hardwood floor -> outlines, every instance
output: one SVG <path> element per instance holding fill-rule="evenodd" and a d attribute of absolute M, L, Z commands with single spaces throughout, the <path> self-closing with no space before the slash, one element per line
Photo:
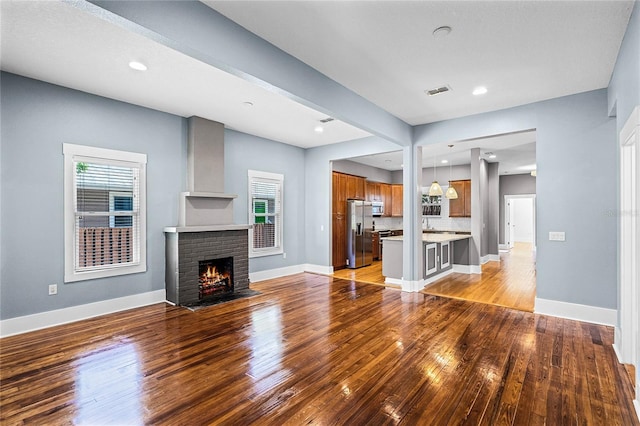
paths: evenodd
<path fill-rule="evenodd" d="M 385 278 L 382 274 L 382 261 L 374 261 L 371 265 L 355 269 L 351 269 L 347 268 L 338 270 L 333 273 L 333 277 L 350 280 L 355 280 L 360 282 L 386 286 L 394 288 L 401 288 L 396 285 L 389 285 L 384 283 Z"/>
<path fill-rule="evenodd" d="M 534 311 L 536 288 L 536 276 L 532 253 L 532 244 L 526 243 L 516 243 L 509 253 L 500 253 L 500 262 L 490 261 L 482 266 L 482 274 L 464 274 L 454 273 L 425 287 L 423 293 L 449 297 L 513 308 L 530 312 Z"/>
<path fill-rule="evenodd" d="M 500 253 L 501 262 L 489 262 L 482 266 L 482 274 L 469 274 L 453 273 L 425 287 L 424 293 L 496 305 L 530 312 L 534 310 L 536 287 L 535 267 L 532 256 L 532 245 L 525 243 L 516 243 L 514 248 L 508 253 Z M 384 284 L 384 277 L 382 273 L 382 262 L 375 262 L 370 266 L 354 269 L 344 269 L 333 272 L 334 277 L 387 286 L 394 288 L 399 288 L 399 286 Z"/>
<path fill-rule="evenodd" d="M 632 406 L 630 379 L 613 354 L 611 328 L 419 293 L 411 293 L 319 275 L 301 274 L 251 285 L 263 294 L 191 312 L 184 308 L 159 304 L 11 337 L 0 340 L 0 424 L 134 424 L 173 425 L 324 424 L 347 425 L 544 424 L 639 425 Z"/>

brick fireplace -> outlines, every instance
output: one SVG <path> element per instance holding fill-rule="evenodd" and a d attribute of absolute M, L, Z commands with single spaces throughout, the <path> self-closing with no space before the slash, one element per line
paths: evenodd
<path fill-rule="evenodd" d="M 192 116 L 189 120 L 187 178 L 188 191 L 180 194 L 178 226 L 165 227 L 165 281 L 167 300 L 178 305 L 193 306 L 249 292 L 248 247 L 248 225 L 233 224 L 233 201 L 238 196 L 224 193 L 224 124 Z"/>
<path fill-rule="evenodd" d="M 231 229 L 211 231 L 195 231 L 183 228 L 176 228 L 174 232 L 168 232 L 165 228 L 166 242 L 166 282 L 167 300 L 173 303 L 181 305 L 191 305 L 207 301 L 218 297 L 222 297 L 230 292 L 237 292 L 249 289 L 248 260 L 248 229 Z M 231 272 L 229 289 L 212 290 L 209 294 L 202 294 L 202 263 L 231 258 Z"/>

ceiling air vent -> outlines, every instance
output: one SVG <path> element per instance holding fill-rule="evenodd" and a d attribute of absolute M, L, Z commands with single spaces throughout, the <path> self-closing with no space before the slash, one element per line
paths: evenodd
<path fill-rule="evenodd" d="M 449 86 L 444 86 L 433 89 L 424 91 L 430 96 L 433 96 L 441 94 L 449 91 L 452 90 Z"/>
<path fill-rule="evenodd" d="M 329 117 L 326 118 L 319 121 L 322 123 L 327 123 L 335 120 L 333 119 L 335 118 Z"/>

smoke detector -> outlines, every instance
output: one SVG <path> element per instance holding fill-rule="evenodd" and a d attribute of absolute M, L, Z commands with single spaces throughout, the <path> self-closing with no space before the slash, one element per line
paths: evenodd
<path fill-rule="evenodd" d="M 441 94 L 452 90 L 450 86 L 446 85 L 440 87 L 424 91 L 429 96 L 433 96 Z"/>

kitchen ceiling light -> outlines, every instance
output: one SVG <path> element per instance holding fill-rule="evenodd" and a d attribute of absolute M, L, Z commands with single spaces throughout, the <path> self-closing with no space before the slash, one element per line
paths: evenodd
<path fill-rule="evenodd" d="M 450 172 L 449 185 L 447 190 L 444 196 L 448 199 L 457 199 L 458 195 L 456 189 L 451 185 L 452 171 L 452 166 L 450 163 Z M 455 145 L 448 145 L 450 149 Z"/>
<path fill-rule="evenodd" d="M 130 68 L 131 68 L 138 71 L 145 71 L 147 70 L 147 66 L 144 64 L 140 62 L 134 61 L 132 61 L 128 64 Z"/>
<path fill-rule="evenodd" d="M 478 87 L 477 87 L 473 90 L 472 94 L 476 96 L 486 94 L 487 92 L 488 91 L 486 87 L 482 86 Z"/>
<path fill-rule="evenodd" d="M 322 133 L 323 133 L 323 127 L 318 125 L 314 129 L 315 132 L 319 134 Z"/>
<path fill-rule="evenodd" d="M 444 160 L 441 160 L 442 165 L 443 164 L 447 164 L 449 161 L 446 159 L 442 159 Z"/>
<path fill-rule="evenodd" d="M 436 176 L 436 159 L 434 155 L 434 180 L 431 185 L 428 194 L 430 196 L 442 196 L 443 192 L 442 188 L 438 182 Z"/>

